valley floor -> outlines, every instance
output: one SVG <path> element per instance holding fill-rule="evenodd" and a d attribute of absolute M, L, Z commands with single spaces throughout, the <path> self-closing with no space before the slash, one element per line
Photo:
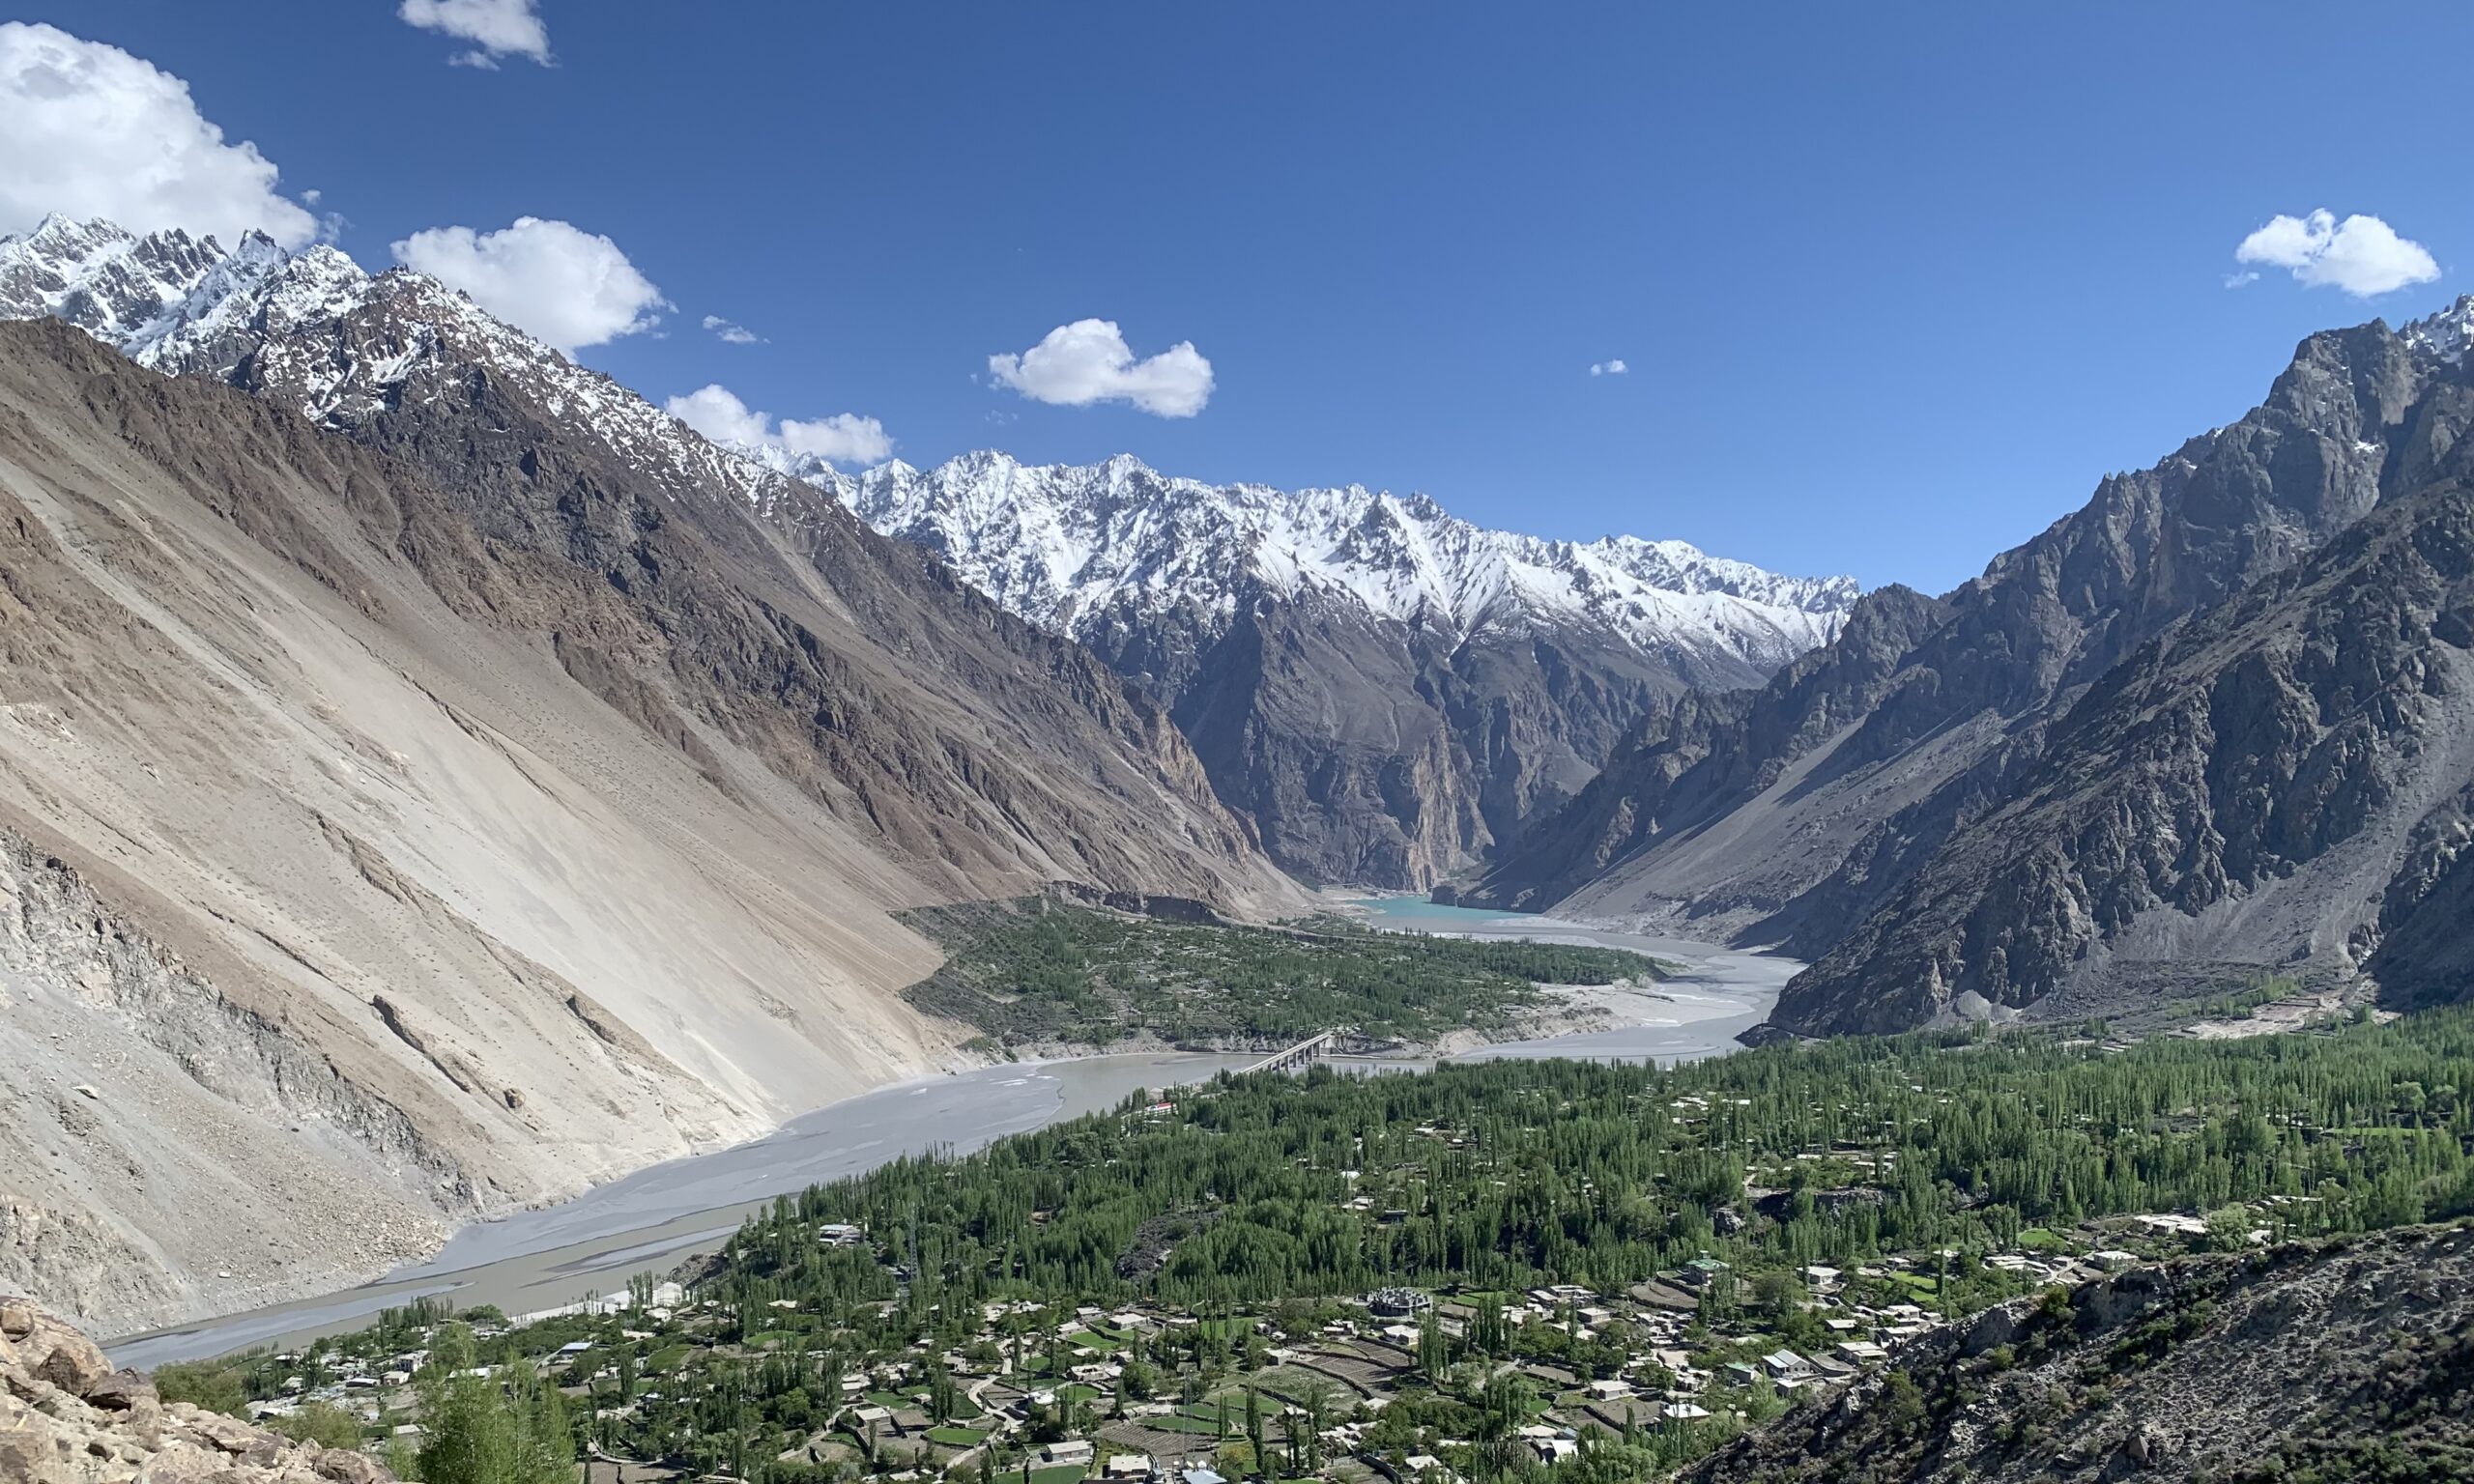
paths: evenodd
<path fill-rule="evenodd" d="M 381 1307 L 445 1294 L 461 1305 L 488 1303 L 517 1315 L 619 1288 L 629 1273 L 709 1250 L 772 1196 L 934 1148 L 964 1153 L 995 1138 L 1105 1108 L 1131 1091 L 1199 1080 L 1259 1060 L 1257 1050 L 1196 1053 L 1119 1042 L 1106 1054 L 1035 1055 L 1029 1048 L 978 1070 L 904 1082 L 793 1117 L 771 1134 L 685 1159 L 665 1161 L 556 1204 L 460 1228 L 441 1245 L 435 1237 L 387 1271 L 344 1275 L 338 1288 L 115 1340 L 111 1350 L 122 1364 L 150 1365 L 214 1356 L 244 1346 L 302 1341 L 357 1328 Z M 1734 1034 L 1760 1020 L 1777 985 L 1796 965 L 1675 940 L 1606 945 L 1636 954 L 1652 947 L 1677 973 L 1651 991 L 1577 988 L 1567 992 L 1606 1004 L 1605 1017 L 1587 1010 L 1574 1026 L 1541 1015 L 1542 1040 L 1470 1040 L 1440 1056 L 1459 1060 L 1564 1056 L 1669 1064 L 1735 1050 Z M 1432 918 L 1410 899 L 1350 899 L 1351 911 L 1417 932 L 1443 921 L 1460 932 L 1588 940 L 1588 930 L 1537 919 Z M 1337 1065 L 1366 1070 L 1424 1070 L 1441 1059 L 1430 1049 L 1406 1049 L 1372 1057 L 1338 1057 Z"/>
<path fill-rule="evenodd" d="M 2439 1478 L 2464 1460 L 2468 1234 L 2418 1224 L 2474 1213 L 2474 1015 L 2456 1010 L 2383 1024 L 2345 1019 L 2275 1039 L 2157 1039 L 2127 1047 L 2041 1031 L 1775 1046 L 1667 1070 L 1574 1062 L 1453 1065 L 1420 1076 L 1260 1075 L 1159 1093 L 957 1157 L 901 1161 L 776 1201 L 753 1213 L 714 1258 L 531 1320 L 415 1303 L 350 1336 L 163 1376 L 281 1419 L 321 1404 L 384 1434 L 441 1415 L 440 1355 L 472 1353 L 502 1384 L 555 1386 L 591 1447 L 673 1472 L 779 1481 L 1026 1472 L 1054 1484 L 1099 1475 L 1213 1484 L 1215 1477 L 1634 1480 L 1698 1465 L 1705 1479 L 2038 1477 L 2078 1469 L 2237 1478 L 2287 1476 Z"/>

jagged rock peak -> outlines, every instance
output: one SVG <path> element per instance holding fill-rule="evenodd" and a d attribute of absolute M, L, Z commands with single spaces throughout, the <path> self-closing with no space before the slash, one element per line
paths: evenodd
<path fill-rule="evenodd" d="M 2470 347 L 2474 349 L 2474 294 L 2460 297 L 2449 308 L 2404 326 L 2399 333 L 2411 348 L 2425 352 L 2452 364 L 2460 362 Z"/>
<path fill-rule="evenodd" d="M 1685 542 L 1616 535 L 1590 542 L 1556 541 L 1482 528 L 1453 516 L 1426 494 L 1400 496 L 1357 485 L 1286 491 L 1250 482 L 1220 485 L 1160 473 L 1128 454 L 1088 466 L 1028 466 L 999 452 L 978 450 L 925 471 L 897 460 L 851 477 L 811 468 L 797 471 L 832 490 L 876 528 L 936 549 L 975 585 L 1025 618 L 1070 632 L 1184 608 L 1227 616 L 1255 596 L 1333 601 L 1382 619 L 1437 626 L 1454 634 L 1585 627 L 1617 635 L 1645 651 L 1689 647 L 1769 667 L 1829 640 L 1859 592 L 1852 577 L 1796 578 L 1707 555 Z"/>
<path fill-rule="evenodd" d="M 676 493 L 719 486 L 762 510 L 782 500 L 781 470 L 714 445 L 633 391 L 494 317 L 464 294 L 409 269 L 370 274 L 338 249 L 319 243 L 293 253 L 253 232 L 232 249 L 174 228 L 139 236 L 103 219 L 76 223 L 53 215 L 28 234 L 0 238 L 0 319 L 59 318 L 158 372 L 212 375 L 286 401 L 325 427 L 347 431 L 392 408 L 406 385 L 429 374 L 483 369 L 517 388 L 554 417 L 577 420 L 624 462 Z"/>

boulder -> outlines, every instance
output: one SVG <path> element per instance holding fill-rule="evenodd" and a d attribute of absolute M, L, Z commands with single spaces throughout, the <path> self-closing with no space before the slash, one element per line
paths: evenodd
<path fill-rule="evenodd" d="M 101 1349 L 83 1335 L 63 1326 L 51 1326 L 41 1332 L 50 1342 L 32 1357 L 26 1368 L 30 1374 L 80 1399 L 114 1372 Z M 36 1337 L 31 1336 L 20 1347 L 34 1350 Z"/>
<path fill-rule="evenodd" d="M 143 1375 L 131 1369 L 122 1369 L 110 1373 L 87 1387 L 80 1395 L 88 1404 L 102 1411 L 123 1412 L 134 1410 L 143 1403 L 158 1398 L 154 1386 Z"/>
<path fill-rule="evenodd" d="M 184 1404 L 165 1406 L 148 1377 L 132 1370 L 115 1369 L 91 1339 L 24 1299 L 0 1298 L 0 1484 L 392 1484 L 392 1474 L 358 1452 L 301 1443 L 236 1418 Z"/>

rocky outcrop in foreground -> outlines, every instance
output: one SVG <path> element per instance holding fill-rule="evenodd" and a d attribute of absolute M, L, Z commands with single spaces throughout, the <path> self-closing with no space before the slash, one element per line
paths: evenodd
<path fill-rule="evenodd" d="M 2474 1475 L 2474 1229 L 2413 1228 L 2319 1245 L 2294 1244 L 2246 1255 L 2196 1258 L 2111 1276 L 2045 1299 L 2021 1299 L 1900 1351 L 1893 1370 L 1738 1441 L 1689 1472 L 1692 1484 L 1788 1484 L 1792 1481 L 1971 1481 L 2085 1480 L 2459 1479 Z"/>
<path fill-rule="evenodd" d="M 185 1403 L 164 1404 L 148 1379 L 132 1370 L 115 1370 L 91 1339 L 22 1299 L 0 1298 L 0 1478 L 17 1484 L 381 1484 L 394 1476 L 359 1452 L 301 1442 Z"/>

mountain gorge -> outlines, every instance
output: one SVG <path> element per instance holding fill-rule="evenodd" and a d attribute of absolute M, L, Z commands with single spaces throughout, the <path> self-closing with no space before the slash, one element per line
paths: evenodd
<path fill-rule="evenodd" d="M 1084 643 L 1170 713 L 1193 743 L 1221 799 L 1257 823 L 1273 859 L 1304 880 L 1423 889 L 1476 864 L 1584 785 L 1621 736 L 1653 708 L 1691 689 L 1749 686 L 1830 638 L 1857 594 L 1853 580 L 1785 578 L 1673 541 L 1554 542 L 1475 528 L 1422 496 L 1402 498 L 1360 488 L 1292 491 L 1168 477 L 1124 456 L 1093 467 L 1026 467 L 999 453 L 973 453 L 926 471 L 896 462 L 852 477 L 810 464 L 800 471 L 878 530 L 929 548 L 1009 611 Z"/>
<path fill-rule="evenodd" d="M 897 999 L 939 956 L 889 913 L 927 902 L 1019 894 L 1057 878 L 1280 913 L 1299 902 L 1160 709 L 1079 647 L 1005 613 L 922 552 L 873 533 L 826 493 L 733 455 L 417 273 L 364 274 L 342 255 L 61 222 L 0 243 L 0 1021 L 11 1048 L 0 1090 L 0 1277 L 111 1331 L 355 1281 L 433 1246 L 447 1225 L 559 1197 L 643 1164 L 764 1131 L 791 1111 L 950 1061 L 955 1037 Z"/>
<path fill-rule="evenodd" d="M 1941 1016 L 2100 1007 L 2287 966 L 2382 967 L 2409 993 L 2428 994 L 2451 951 L 2432 942 L 2424 904 L 2454 900 L 2468 757 L 2461 752 L 2461 439 L 2474 414 L 2465 361 L 2474 300 L 2398 331 L 2379 322 L 2307 339 L 2261 407 L 2143 471 L 2107 478 L 2092 500 L 1942 600 L 1890 588 L 1863 598 L 1839 640 L 1752 692 L 1681 698 L 1625 742 L 1600 777 L 1462 896 L 1464 900 L 1663 925 L 1769 944 L 1818 962 L 1791 984 L 1775 1013 L 1779 1025 L 1810 1033 L 1904 1027 Z"/>

